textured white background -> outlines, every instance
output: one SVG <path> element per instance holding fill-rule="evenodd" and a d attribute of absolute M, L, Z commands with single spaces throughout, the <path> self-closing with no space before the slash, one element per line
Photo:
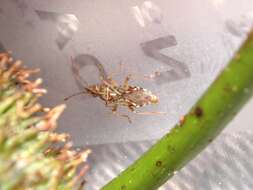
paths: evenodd
<path fill-rule="evenodd" d="M 171 82 L 164 80 L 161 84 L 157 84 L 153 81 L 138 79 L 132 81 L 134 85 L 139 85 L 151 90 L 160 97 L 160 104 L 156 106 L 149 106 L 140 111 L 165 111 L 167 116 L 141 116 L 128 113 L 134 122 L 130 125 L 126 120 L 112 115 L 102 102 L 97 99 L 88 97 L 84 98 L 78 97 L 67 102 L 68 106 L 60 122 L 60 131 L 69 131 L 78 145 L 147 140 L 161 137 L 175 124 L 180 116 L 186 112 L 200 96 L 223 67 L 243 40 L 252 22 L 253 1 L 249 0 L 238 1 L 214 0 L 205 1 L 197 0 L 185 1 L 181 0 L 133 1 L 120 0 L 100 1 L 96 0 L 88 1 L 74 0 L 70 2 L 66 0 L 58 1 L 46 0 L 42 1 L 16 0 L 1 0 L 0 25 L 1 23 L 0 41 L 6 49 L 14 51 L 14 56 L 23 60 L 29 65 L 41 68 L 41 74 L 44 79 L 44 85 L 49 91 L 48 95 L 41 100 L 44 104 L 52 106 L 63 102 L 65 97 L 79 90 L 73 79 L 70 68 L 70 56 L 86 53 L 93 55 L 99 59 L 108 73 L 116 71 L 121 61 L 124 65 L 124 70 L 115 78 L 122 81 L 128 73 L 137 73 L 141 75 L 149 74 L 157 70 L 164 71 L 171 68 L 143 54 L 140 44 L 152 40 L 169 35 L 174 35 L 178 45 L 160 50 L 160 52 L 187 65 L 191 73 L 191 77 L 179 81 Z M 253 107 L 250 103 L 228 128 L 226 132 L 250 130 L 250 125 L 253 119 L 249 117 Z M 82 72 L 83 77 L 90 83 L 98 82 L 97 72 L 92 68 L 87 67 Z M 68 40 L 62 49 L 58 48 L 56 41 L 64 40 L 64 34 Z M 138 9 L 144 14 L 143 20 L 135 16 Z M 64 14 L 71 14 L 71 19 L 64 18 Z M 61 17 L 53 18 L 52 14 L 60 14 Z M 42 11 L 44 15 L 43 19 L 37 12 Z M 72 31 L 66 30 L 66 26 L 72 28 Z"/>

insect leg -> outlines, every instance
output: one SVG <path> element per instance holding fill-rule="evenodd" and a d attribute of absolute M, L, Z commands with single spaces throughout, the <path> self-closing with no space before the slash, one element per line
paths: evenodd
<path fill-rule="evenodd" d="M 138 112 L 134 111 L 135 114 L 144 115 L 164 115 L 167 113 L 165 112 Z"/>
<path fill-rule="evenodd" d="M 124 89 L 128 89 L 129 85 L 129 80 L 131 79 L 131 75 L 129 74 L 125 79 L 123 85 L 123 86 Z"/>
<path fill-rule="evenodd" d="M 123 64 L 121 61 L 119 64 L 119 68 L 117 68 L 117 70 L 112 72 L 112 73 L 109 74 L 108 79 L 112 79 L 115 75 L 117 75 L 122 72 L 123 68 Z"/>
<path fill-rule="evenodd" d="M 129 74 L 129 76 L 128 74 L 124 81 L 123 86 L 124 89 L 128 89 L 129 85 L 130 78 L 131 79 L 147 79 L 145 80 L 149 79 L 147 80 L 153 79 L 147 76 L 141 76 L 137 75 L 139 76 L 133 74 Z"/>
<path fill-rule="evenodd" d="M 124 114 L 121 114 L 117 112 L 117 105 L 114 105 L 112 108 L 112 113 L 116 115 L 117 116 L 118 116 L 122 117 L 127 118 L 128 122 L 131 123 L 132 123 L 132 122 L 129 116 Z"/>

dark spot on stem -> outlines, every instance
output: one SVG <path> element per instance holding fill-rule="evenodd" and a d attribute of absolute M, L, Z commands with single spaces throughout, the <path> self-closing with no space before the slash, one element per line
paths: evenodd
<path fill-rule="evenodd" d="M 156 175 L 152 172 L 151 173 L 152 177 L 154 177 L 155 179 Z"/>
<path fill-rule="evenodd" d="M 235 53 L 234 60 L 239 61 L 241 57 L 239 53 L 237 53 L 236 55 Z"/>
<path fill-rule="evenodd" d="M 81 185 L 80 183 L 80 187 L 82 190 L 85 184 L 86 184 L 86 180 L 82 180 Z"/>
<path fill-rule="evenodd" d="M 226 84 L 223 89 L 224 89 L 225 92 L 230 93 L 232 92 L 232 87 L 230 86 L 232 85 Z"/>
<path fill-rule="evenodd" d="M 203 109 L 200 107 L 196 107 L 194 111 L 194 112 L 197 118 L 198 117 L 199 118 L 203 116 Z"/>
<path fill-rule="evenodd" d="M 162 161 L 157 161 L 156 164 L 157 167 L 160 167 L 162 165 Z"/>
<path fill-rule="evenodd" d="M 209 141 L 207 142 L 211 143 L 213 140 L 212 138 L 207 140 Z"/>
<path fill-rule="evenodd" d="M 121 188 L 121 190 L 126 190 L 126 185 L 122 185 Z"/>
<path fill-rule="evenodd" d="M 185 116 L 181 116 L 179 120 L 179 123 L 181 127 L 185 122 L 186 118 Z"/>
<path fill-rule="evenodd" d="M 168 146 L 168 151 L 173 154 L 174 152 L 175 154 L 176 150 L 173 146 L 169 145 Z"/>
<path fill-rule="evenodd" d="M 250 30 L 252 31 L 248 34 L 248 38 L 244 43 L 241 48 L 241 49 L 245 49 L 251 47 L 252 46 L 253 34 L 253 30 Z"/>

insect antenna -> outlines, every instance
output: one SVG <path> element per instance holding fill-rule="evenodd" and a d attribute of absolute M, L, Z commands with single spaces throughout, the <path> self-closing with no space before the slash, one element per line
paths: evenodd
<path fill-rule="evenodd" d="M 73 97 L 80 95 L 85 94 L 88 92 L 86 91 L 81 91 L 83 92 L 79 92 L 71 95 L 65 98 L 64 97 L 64 101 L 66 101 Z"/>

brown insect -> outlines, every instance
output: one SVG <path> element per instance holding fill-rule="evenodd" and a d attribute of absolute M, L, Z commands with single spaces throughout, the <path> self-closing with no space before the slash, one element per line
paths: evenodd
<path fill-rule="evenodd" d="M 151 92 L 141 87 L 129 85 L 130 75 L 125 78 L 124 83 L 119 85 L 117 82 L 110 77 L 105 78 L 101 78 L 101 83 L 92 85 L 88 85 L 84 87 L 84 91 L 79 92 L 72 95 L 64 99 L 65 101 L 72 97 L 83 94 L 89 94 L 93 96 L 93 97 L 97 97 L 104 101 L 106 106 L 110 108 L 113 113 L 123 117 L 126 117 L 131 124 L 131 119 L 126 115 L 118 114 L 117 111 L 118 106 L 126 107 L 132 112 L 139 114 L 146 115 L 161 114 L 161 112 L 137 112 L 136 109 L 150 104 L 157 104 L 159 101 L 158 97 Z M 72 61 L 72 70 L 75 74 L 76 79 L 79 80 L 81 79 L 79 72 L 76 65 Z"/>

